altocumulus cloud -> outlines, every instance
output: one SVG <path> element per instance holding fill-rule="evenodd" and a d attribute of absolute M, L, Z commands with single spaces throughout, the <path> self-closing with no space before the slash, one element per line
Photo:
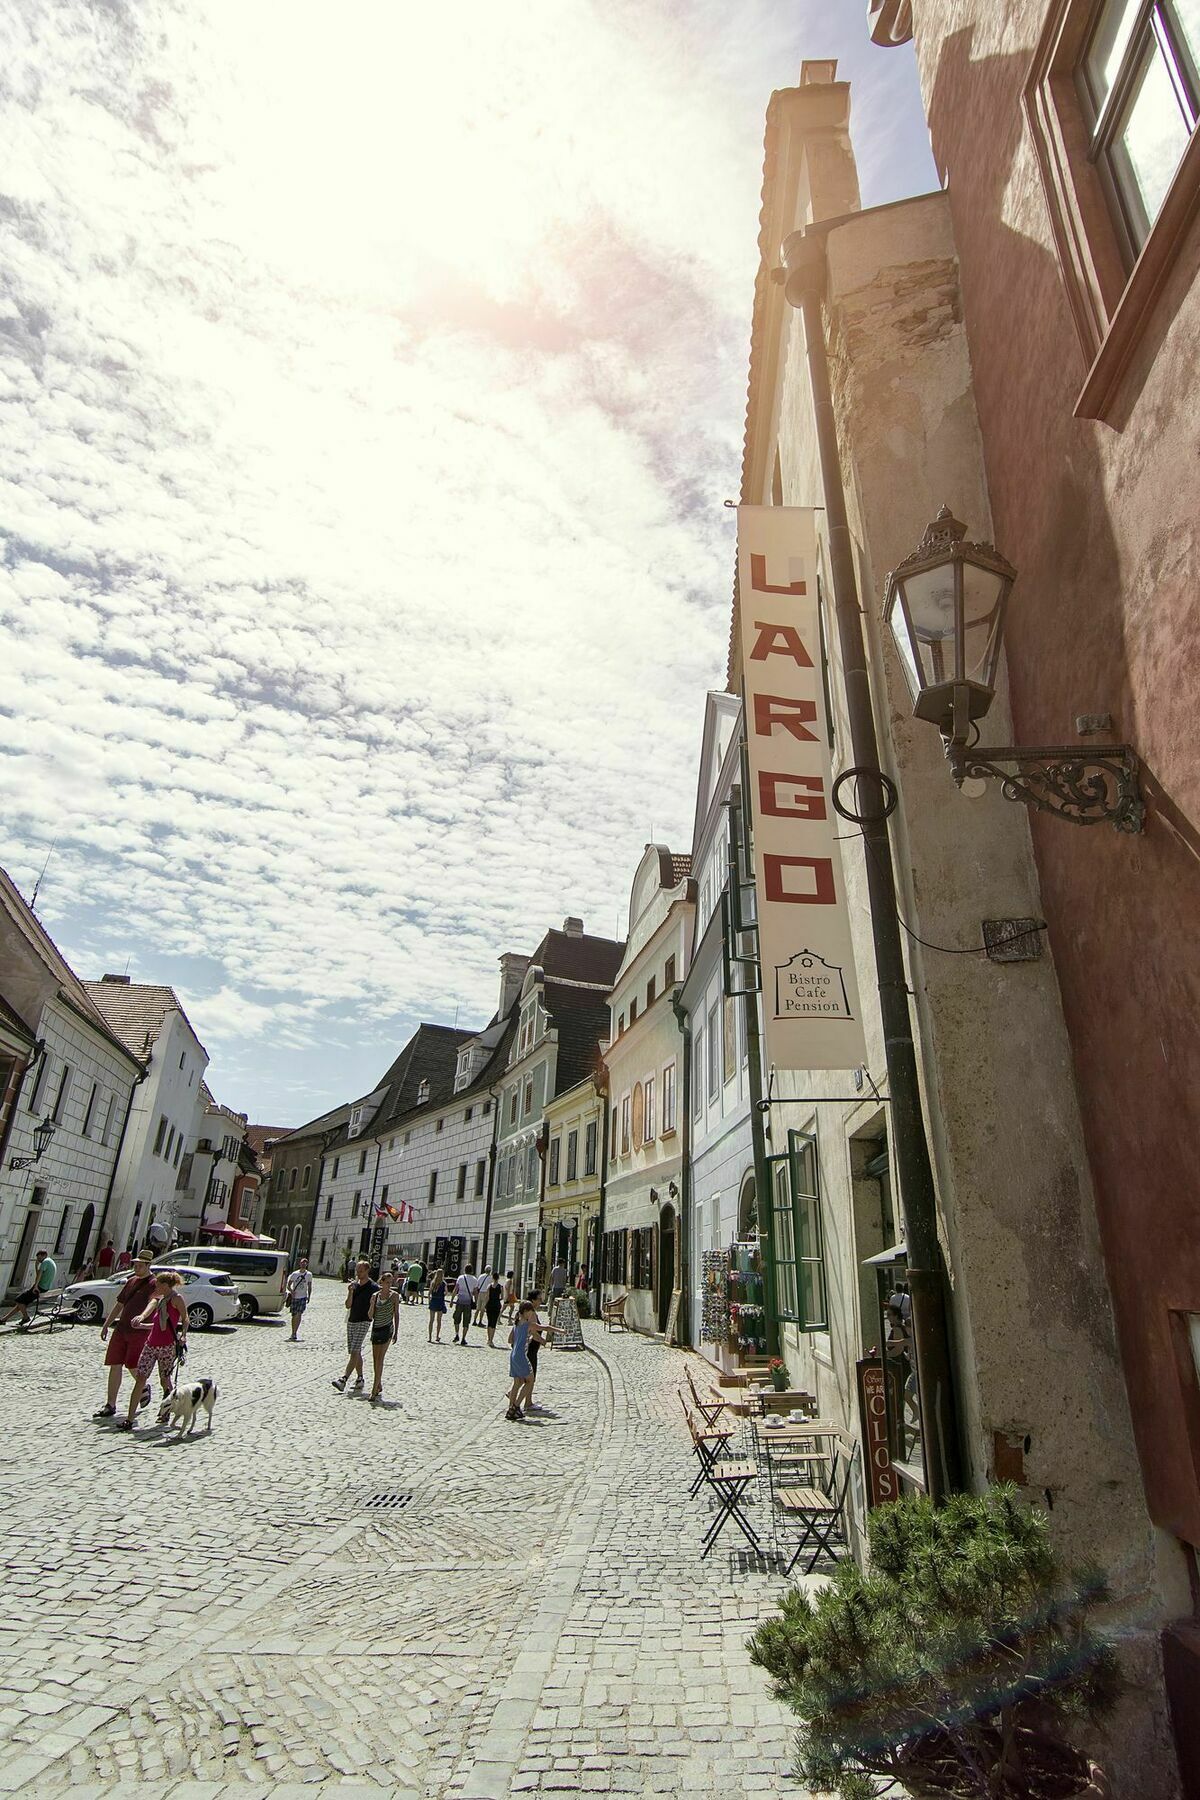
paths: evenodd
<path fill-rule="evenodd" d="M 44 914 L 85 974 L 132 954 L 135 977 L 177 980 L 212 1051 L 222 1096 L 261 1115 L 298 1120 L 341 1087 L 364 1086 L 417 1016 L 486 1018 L 499 951 L 527 947 L 568 909 L 610 932 L 649 827 L 686 841 L 702 690 L 722 678 L 732 555 L 721 498 L 736 487 L 765 94 L 793 75 L 798 51 L 765 5 L 682 8 L 538 0 L 519 8 L 248 0 L 112 0 L 92 8 L 33 0 L 7 10 L 0 133 L 0 483 L 4 858 L 25 886 L 56 839 Z M 345 1045 L 332 1078 L 321 1051 Z"/>

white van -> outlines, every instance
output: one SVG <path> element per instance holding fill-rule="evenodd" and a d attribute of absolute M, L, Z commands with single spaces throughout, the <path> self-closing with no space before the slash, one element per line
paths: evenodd
<path fill-rule="evenodd" d="M 156 1265 L 184 1265 L 225 1271 L 238 1287 L 243 1319 L 253 1319 L 257 1314 L 270 1315 L 283 1311 L 290 1257 L 286 1251 L 263 1248 L 237 1248 L 221 1246 L 190 1245 L 178 1248 L 156 1259 Z"/>

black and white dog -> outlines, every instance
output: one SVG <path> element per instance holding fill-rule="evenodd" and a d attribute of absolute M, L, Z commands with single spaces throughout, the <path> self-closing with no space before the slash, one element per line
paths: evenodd
<path fill-rule="evenodd" d="M 178 1380 L 174 1391 L 164 1403 L 159 1414 L 159 1424 L 178 1423 L 180 1435 L 189 1434 L 194 1428 L 199 1411 L 203 1407 L 208 1414 L 207 1429 L 211 1433 L 213 1408 L 217 1397 L 216 1384 L 212 1379 L 205 1377 L 195 1381 Z"/>

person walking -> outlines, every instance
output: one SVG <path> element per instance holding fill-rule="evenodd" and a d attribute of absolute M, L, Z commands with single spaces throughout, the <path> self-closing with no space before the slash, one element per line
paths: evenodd
<path fill-rule="evenodd" d="M 475 1285 L 472 1266 L 468 1266 L 456 1279 L 454 1294 L 454 1317 L 455 1343 L 466 1346 L 468 1341 L 468 1329 L 475 1309 Z"/>
<path fill-rule="evenodd" d="M 126 1271 L 130 1268 L 132 1260 L 131 1253 L 128 1247 L 122 1249 L 117 1258 L 115 1268 L 117 1273 L 122 1273 Z"/>
<path fill-rule="evenodd" d="M 429 1342 L 435 1342 L 435 1322 L 436 1324 L 436 1341 L 440 1343 L 442 1324 L 447 1310 L 446 1285 L 444 1274 L 440 1268 L 434 1271 L 430 1287 L 428 1304 L 429 1322 Z"/>
<path fill-rule="evenodd" d="M 103 1279 L 108 1277 L 112 1272 L 116 1257 L 115 1250 L 111 1238 L 106 1237 L 103 1241 L 97 1256 L 96 1265 L 99 1277 Z"/>
<path fill-rule="evenodd" d="M 480 1276 L 475 1284 L 475 1305 L 474 1324 L 481 1327 L 485 1322 L 487 1300 L 492 1280 L 492 1272 L 489 1265 L 485 1265 Z"/>
<path fill-rule="evenodd" d="M 372 1405 L 381 1399 L 384 1362 L 388 1351 L 398 1335 L 399 1296 L 390 1273 L 384 1273 L 371 1300 L 369 1313 L 371 1346 L 373 1365 L 373 1384 L 369 1398 Z"/>
<path fill-rule="evenodd" d="M 507 1421 L 520 1420 L 525 1416 L 521 1401 L 527 1401 L 532 1390 L 533 1372 L 528 1353 L 528 1343 L 531 1327 L 532 1306 L 527 1300 L 518 1307 L 516 1320 L 510 1333 L 510 1375 L 511 1379 L 506 1416 Z"/>
<path fill-rule="evenodd" d="M 492 1275 L 485 1298 L 485 1313 L 487 1329 L 487 1344 L 489 1348 L 494 1347 L 494 1334 L 499 1321 L 504 1293 L 504 1287 L 498 1275 Z"/>
<path fill-rule="evenodd" d="M 108 1372 L 106 1399 L 92 1417 L 99 1419 L 113 1418 L 125 1370 L 136 1380 L 139 1360 L 147 1338 L 148 1328 L 135 1322 L 150 1304 L 155 1282 L 150 1274 L 151 1261 L 148 1251 L 138 1250 L 132 1273 L 119 1289 L 101 1329 L 101 1341 L 107 1344 L 104 1362 Z M 143 1390 L 142 1404 L 149 1403 L 150 1391 L 148 1383 Z M 162 1398 L 168 1397 L 165 1385 Z"/>
<path fill-rule="evenodd" d="M 16 1314 L 20 1314 L 21 1326 L 30 1324 L 31 1308 L 35 1313 L 40 1299 L 54 1288 L 57 1275 L 56 1261 L 45 1250 L 38 1250 L 35 1254 L 35 1267 L 31 1284 L 17 1296 L 16 1303 L 0 1323 L 8 1324 Z"/>
<path fill-rule="evenodd" d="M 298 1332 L 304 1314 L 312 1294 L 313 1280 L 306 1256 L 301 1256 L 296 1267 L 288 1276 L 286 1286 L 287 1302 L 291 1319 L 290 1343 L 298 1341 Z"/>
<path fill-rule="evenodd" d="M 423 1272 L 422 1265 L 418 1259 L 413 1258 L 408 1266 L 405 1285 L 405 1304 L 418 1304 Z"/>
<path fill-rule="evenodd" d="M 518 1297 L 515 1281 L 515 1274 L 514 1270 L 509 1270 L 506 1275 L 503 1308 L 504 1316 L 510 1323 L 514 1321 Z"/>
<path fill-rule="evenodd" d="M 157 1366 L 162 1384 L 164 1405 L 173 1390 L 175 1368 L 181 1354 L 185 1354 L 188 1325 L 187 1309 L 182 1296 L 182 1278 L 175 1270 L 165 1270 L 154 1276 L 150 1303 L 133 1323 L 149 1327 L 138 1360 L 135 1382 L 130 1397 L 127 1416 L 118 1421 L 117 1429 L 127 1431 L 134 1430 L 134 1418 L 153 1372 Z M 159 1423 L 164 1416 L 160 1408 Z"/>
<path fill-rule="evenodd" d="M 332 1385 L 340 1392 L 344 1392 L 351 1375 L 355 1376 L 353 1392 L 361 1392 L 365 1384 L 362 1350 L 370 1330 L 371 1303 L 378 1288 L 372 1278 L 370 1263 L 365 1259 L 359 1259 L 355 1266 L 355 1279 L 347 1285 L 345 1305 L 347 1315 L 346 1328 L 348 1358 L 346 1368 L 342 1376 L 333 1380 Z"/>
<path fill-rule="evenodd" d="M 538 1373 L 538 1362 L 540 1349 L 546 1341 L 556 1335 L 556 1329 L 548 1324 L 543 1324 L 537 1310 L 538 1294 L 535 1290 L 524 1303 L 530 1314 L 530 1328 L 527 1343 L 527 1355 L 532 1369 L 524 1404 L 525 1413 L 543 1410 L 533 1402 L 533 1395 Z"/>

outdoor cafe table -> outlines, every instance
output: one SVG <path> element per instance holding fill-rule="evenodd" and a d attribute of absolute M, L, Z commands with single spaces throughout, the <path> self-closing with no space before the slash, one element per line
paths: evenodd
<path fill-rule="evenodd" d="M 755 1434 L 768 1459 L 776 1449 L 788 1449 L 794 1459 L 819 1464 L 824 1462 L 830 1454 L 831 1441 L 842 1438 L 842 1428 L 828 1421 L 815 1420 L 810 1422 L 790 1424 L 778 1427 L 764 1426 Z"/>
<path fill-rule="evenodd" d="M 772 1388 L 748 1389 L 748 1397 L 757 1401 L 763 1411 L 795 1410 L 806 1404 L 814 1404 L 811 1393 L 803 1390 L 780 1390 Z"/>

